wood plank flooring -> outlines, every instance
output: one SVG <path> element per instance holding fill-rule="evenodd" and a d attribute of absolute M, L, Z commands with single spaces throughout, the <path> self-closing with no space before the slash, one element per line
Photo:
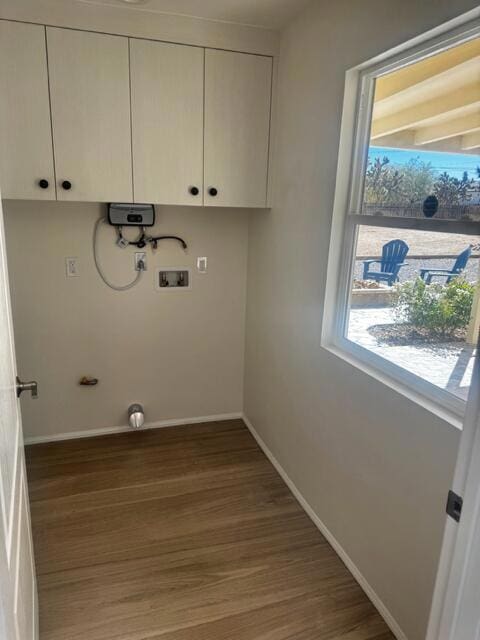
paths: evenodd
<path fill-rule="evenodd" d="M 240 420 L 152 430 L 27 447 L 27 461 L 39 595 L 41 640 L 393 640 L 392 634 L 330 546 L 310 521 Z"/>

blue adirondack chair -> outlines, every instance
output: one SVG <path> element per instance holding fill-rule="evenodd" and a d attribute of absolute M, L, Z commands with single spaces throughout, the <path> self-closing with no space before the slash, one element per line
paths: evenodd
<path fill-rule="evenodd" d="M 363 280 L 373 280 L 379 282 L 385 281 L 390 286 L 397 282 L 400 269 L 408 263 L 403 262 L 409 250 L 409 246 L 402 240 L 396 239 L 386 243 L 383 247 L 381 260 L 369 260 L 363 261 L 364 268 L 363 271 Z M 372 270 L 371 266 L 377 262 L 380 266 L 379 270 Z"/>
<path fill-rule="evenodd" d="M 470 245 L 458 255 L 451 270 L 445 269 L 438 269 L 424 268 L 420 269 L 420 277 L 424 280 L 426 284 L 430 284 L 433 277 L 446 277 L 446 283 L 448 283 L 455 277 L 460 276 L 467 264 L 472 252 L 472 248 Z"/>

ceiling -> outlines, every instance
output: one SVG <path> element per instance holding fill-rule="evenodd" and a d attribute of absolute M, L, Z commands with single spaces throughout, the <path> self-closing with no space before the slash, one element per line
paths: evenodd
<path fill-rule="evenodd" d="M 473 154 L 480 154 L 480 38 L 469 41 L 377 79 L 372 124 L 372 145 L 423 150 L 433 150 Z"/>
<path fill-rule="evenodd" d="M 188 16 L 235 23 L 277 30 L 285 26 L 308 4 L 309 0 L 141 0 L 137 3 L 129 3 L 123 0 L 75 0 L 80 2 L 130 8 L 130 10 L 147 11 Z"/>

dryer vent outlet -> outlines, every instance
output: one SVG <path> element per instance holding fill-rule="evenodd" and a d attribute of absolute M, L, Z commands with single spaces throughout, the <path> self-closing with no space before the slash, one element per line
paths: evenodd
<path fill-rule="evenodd" d="M 129 424 L 133 429 L 137 429 L 143 426 L 145 421 L 143 406 L 137 403 L 136 403 L 129 406 L 128 411 L 129 420 Z"/>

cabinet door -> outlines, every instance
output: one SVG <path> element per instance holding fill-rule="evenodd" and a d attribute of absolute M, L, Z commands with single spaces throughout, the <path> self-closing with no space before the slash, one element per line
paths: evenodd
<path fill-rule="evenodd" d="M 141 40 L 131 39 L 130 43 L 134 196 L 136 202 L 149 202 L 166 204 L 201 205 L 203 201 L 203 108 L 204 52 L 202 48 Z"/>
<path fill-rule="evenodd" d="M 92 201 L 132 201 L 132 176 L 128 39 L 124 37 L 47 27 L 47 38 L 57 190 L 58 200 Z"/>
<path fill-rule="evenodd" d="M 269 141 L 272 64 L 272 58 L 253 55 L 206 49 L 205 62 L 205 204 L 209 206 L 266 207 Z"/>
<path fill-rule="evenodd" d="M 34 199 L 55 200 L 55 185 L 52 144 L 45 35 L 44 26 L 11 22 L 0 20 L 0 185 L 3 198 Z"/>

